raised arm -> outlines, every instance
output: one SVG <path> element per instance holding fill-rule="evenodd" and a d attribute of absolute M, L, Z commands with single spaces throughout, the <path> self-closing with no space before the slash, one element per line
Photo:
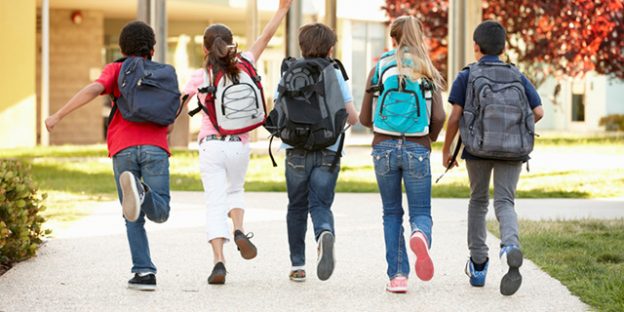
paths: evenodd
<path fill-rule="evenodd" d="M 267 46 L 270 40 L 276 32 L 278 27 L 285 17 L 291 5 L 292 0 L 280 0 L 279 7 L 274 15 L 265 27 L 262 33 L 258 39 L 254 42 L 249 51 L 253 56 L 256 62 Z"/>
<path fill-rule="evenodd" d="M 102 93 L 105 89 L 103 85 L 94 81 L 79 91 L 60 109 L 55 113 L 47 118 L 46 117 L 45 123 L 47 130 L 51 132 L 58 122 L 60 122 L 63 118 L 77 109 L 83 106 L 88 103 Z"/>

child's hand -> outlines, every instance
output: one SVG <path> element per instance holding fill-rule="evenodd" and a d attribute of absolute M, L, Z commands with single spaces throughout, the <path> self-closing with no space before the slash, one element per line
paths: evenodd
<path fill-rule="evenodd" d="M 60 120 L 56 115 L 52 115 L 47 118 L 46 117 L 45 123 L 46 127 L 49 132 L 52 132 L 55 126 Z"/>
<path fill-rule="evenodd" d="M 451 161 L 452 156 L 448 150 L 444 150 L 443 153 L 443 164 L 444 168 L 448 168 Z M 454 167 L 458 167 L 458 164 L 456 160 L 454 160 L 452 165 L 451 168 Z"/>
<path fill-rule="evenodd" d="M 279 5 L 279 9 L 289 9 L 292 3 L 292 0 L 280 0 Z"/>

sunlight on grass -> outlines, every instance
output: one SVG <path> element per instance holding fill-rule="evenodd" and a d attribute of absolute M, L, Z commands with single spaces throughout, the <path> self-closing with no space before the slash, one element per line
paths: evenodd
<path fill-rule="evenodd" d="M 517 198 L 595 198 L 624 197 L 624 165 L 596 163 L 590 159 L 582 164 L 567 162 L 564 155 L 586 155 L 590 149 L 593 155 L 612 155 L 624 157 L 624 136 L 595 138 L 539 138 L 536 149 L 539 159 L 549 161 L 529 173 L 523 169 L 517 192 Z M 48 215 L 53 220 L 70 221 L 81 215 L 81 202 L 102 198 L 111 199 L 117 198 L 111 159 L 107 157 L 106 147 L 102 145 L 88 146 L 59 146 L 1 150 L 0 157 L 21 159 L 32 164 L 32 173 L 41 190 L 50 194 L 48 201 Z M 370 146 L 361 148 L 349 147 L 341 161 L 341 170 L 337 186 L 337 192 L 378 192 L 374 170 L 370 156 Z M 268 155 L 252 154 L 245 183 L 246 191 L 286 191 L 284 172 L 284 153 L 279 151 L 276 155 L 277 168 L 273 167 Z M 175 191 L 203 191 L 199 173 L 198 154 L 196 150 L 178 150 L 173 150 L 170 160 L 171 189 Z M 470 192 L 465 163 L 449 172 L 439 184 L 433 184 L 432 195 L 438 198 L 468 198 Z M 434 152 L 431 160 L 432 176 L 433 181 L 443 172 L 438 152 Z M 435 143 L 434 150 L 439 150 L 440 143 Z"/>
<path fill-rule="evenodd" d="M 583 301 L 599 311 L 624 311 L 624 248 L 624 219 L 613 220 L 544 221 L 520 221 L 520 238 L 525 257 L 533 261 L 541 268 L 552 276 L 560 281 L 574 294 L 580 297 Z M 489 221 L 488 228 L 491 232 L 498 236 L 498 223 L 494 221 Z"/>

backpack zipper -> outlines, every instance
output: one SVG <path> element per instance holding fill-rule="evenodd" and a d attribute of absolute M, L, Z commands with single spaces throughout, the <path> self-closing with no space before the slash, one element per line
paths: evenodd
<path fill-rule="evenodd" d="M 417 95 L 414 91 L 406 90 L 401 91 L 397 88 L 392 88 L 394 89 L 389 89 L 383 96 L 381 100 L 380 113 L 381 116 L 383 116 L 383 111 L 385 104 L 385 99 L 388 94 L 389 93 L 395 91 L 393 92 L 401 92 L 413 94 L 416 101 L 417 117 L 421 117 L 420 108 L 420 103 L 419 99 Z"/>

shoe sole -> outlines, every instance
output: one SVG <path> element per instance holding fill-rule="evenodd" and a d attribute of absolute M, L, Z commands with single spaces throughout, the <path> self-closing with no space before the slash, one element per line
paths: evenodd
<path fill-rule="evenodd" d="M 120 176 L 119 180 L 122 192 L 122 206 L 123 214 L 126 219 L 131 222 L 135 222 L 138 218 L 140 213 L 140 209 L 138 208 L 140 201 L 136 184 L 134 177 L 131 173 L 127 172 L 123 172 Z"/>
<path fill-rule="evenodd" d="M 235 238 L 235 243 L 237 246 L 239 250 L 242 257 L 243 258 L 247 260 L 255 258 L 257 255 L 257 249 L 254 244 L 250 242 L 248 238 L 243 238 L 236 240 Z"/>
<path fill-rule="evenodd" d="M 156 290 L 156 285 L 152 285 L 134 284 L 128 284 L 128 289 L 138 290 L 143 291 L 152 291 Z"/>
<path fill-rule="evenodd" d="M 509 270 L 503 277 L 501 281 L 500 287 L 500 291 L 502 295 L 508 296 L 512 295 L 520 288 L 522 281 L 522 277 L 519 271 L 519 267 L 521 266 L 523 261 L 523 257 L 522 252 L 518 249 L 513 249 L 507 253 L 507 263 L 509 266 Z"/>
<path fill-rule="evenodd" d="M 431 280 L 434 274 L 434 267 L 428 250 L 427 243 L 423 240 L 421 236 L 415 236 L 410 239 L 410 247 L 412 251 L 416 256 L 415 269 L 417 277 L 423 281 L 427 281 Z"/>
<path fill-rule="evenodd" d="M 296 278 L 290 277 L 290 279 L 291 281 L 299 283 L 307 281 L 306 280 L 306 278 Z"/>
<path fill-rule="evenodd" d="M 390 293 L 403 294 L 407 293 L 407 288 L 398 287 L 394 288 L 386 286 L 386 291 Z"/>
<path fill-rule="evenodd" d="M 331 233 L 327 233 L 322 235 L 320 239 L 320 251 L 319 260 L 317 264 L 317 275 L 320 280 L 324 281 L 330 278 L 333 272 L 335 264 L 334 257 L 334 238 Z"/>
<path fill-rule="evenodd" d="M 208 284 L 215 285 L 221 285 L 225 283 L 225 274 L 220 274 L 212 276 L 208 279 Z"/>

